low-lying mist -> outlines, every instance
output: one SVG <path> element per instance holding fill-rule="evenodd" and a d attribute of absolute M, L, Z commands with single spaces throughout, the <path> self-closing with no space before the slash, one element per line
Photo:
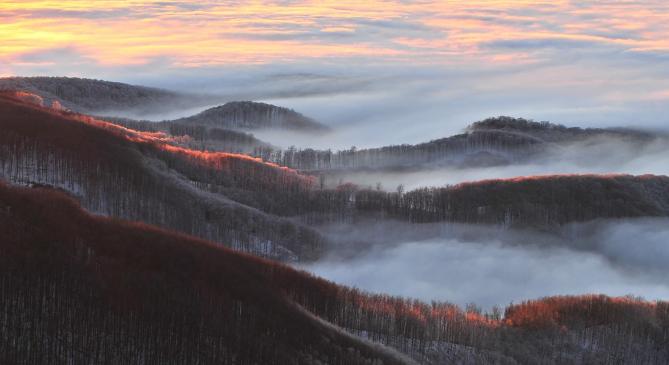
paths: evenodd
<path fill-rule="evenodd" d="M 207 109 L 223 104 L 217 102 L 213 103 L 210 101 L 200 103 L 190 103 L 178 104 L 175 106 L 158 106 L 154 107 L 148 106 L 141 109 L 131 109 L 105 110 L 94 113 L 100 116 L 124 118 L 157 122 L 168 120 L 172 120 L 184 117 L 188 117 L 199 113 Z"/>
<path fill-rule="evenodd" d="M 397 222 L 368 222 L 354 226 L 340 225 L 325 227 L 324 232 L 341 242 L 324 260 L 302 267 L 306 270 L 333 281 L 373 292 L 418 298 L 425 301 L 438 300 L 463 305 L 474 303 L 486 309 L 524 300 L 553 295 L 600 293 L 617 296 L 630 294 L 652 300 L 669 298 L 669 265 L 669 219 L 636 219 L 632 220 L 610 220 L 568 225 L 551 232 L 509 230 L 493 227 L 445 224 L 414 225 Z"/>
<path fill-rule="evenodd" d="M 664 90 L 657 81 L 666 76 L 667 68 L 648 63 L 641 68 L 635 63 L 625 67 L 603 68 L 599 59 L 593 64 L 579 57 L 577 63 L 573 58 L 566 61 L 560 47 L 560 61 L 568 63 L 559 67 L 554 64 L 522 65 L 481 64 L 475 63 L 453 69 L 441 66 L 393 64 L 334 62 L 296 62 L 194 69 L 171 69 L 167 72 L 151 69 L 127 73 L 119 81 L 164 88 L 180 92 L 201 93 L 218 96 L 222 102 L 247 100 L 262 101 L 293 109 L 332 127 L 338 132 L 323 138 L 297 138 L 289 140 L 267 141 L 282 146 L 294 145 L 304 148 L 348 148 L 354 145 L 361 148 L 407 143 L 413 144 L 458 133 L 470 123 L 492 116 L 505 115 L 551 121 L 573 127 L 614 127 L 634 126 L 667 129 Z M 164 119 L 165 116 L 153 116 L 146 119 Z M 629 79 L 636 80 L 630 86 Z"/>
<path fill-rule="evenodd" d="M 328 185 L 333 187 L 342 182 L 350 182 L 365 187 L 375 187 L 379 182 L 384 190 L 394 190 L 399 184 L 404 185 L 406 191 L 421 187 L 451 185 L 463 182 L 490 179 L 510 178 L 520 176 L 562 174 L 597 174 L 620 173 L 638 175 L 648 174 L 669 175 L 669 139 L 659 137 L 656 141 L 643 144 L 606 138 L 601 138 L 572 144 L 551 148 L 546 155 L 525 161 L 496 166 L 448 166 L 433 168 L 429 166 L 417 167 L 407 171 L 346 171 L 329 173 L 327 177 Z"/>

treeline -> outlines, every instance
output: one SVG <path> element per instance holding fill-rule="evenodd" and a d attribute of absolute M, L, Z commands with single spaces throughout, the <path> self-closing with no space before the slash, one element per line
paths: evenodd
<path fill-rule="evenodd" d="M 9 98 L 0 98 L 0 111 L 3 116 L 0 122 L 0 174 L 7 180 L 21 184 L 43 184 L 65 189 L 77 197 L 88 210 L 102 214 L 145 222 L 191 234 L 260 255 L 290 260 L 318 257 L 324 240 L 317 232 L 292 221 L 274 216 L 265 212 L 283 212 L 290 215 L 295 199 L 311 188 L 313 181 L 294 172 L 246 156 L 221 153 L 204 153 L 172 146 L 164 142 L 161 135 L 137 133 L 79 115 L 37 107 Z"/>
<path fill-rule="evenodd" d="M 73 201 L 50 189 L 22 189 L 0 184 L 0 361 L 15 364 L 38 364 L 69 361 L 81 363 L 155 364 L 210 363 L 241 364 L 378 364 L 407 363 L 405 359 L 343 333 L 307 314 L 311 313 L 350 332 L 396 348 L 420 362 L 438 364 L 455 362 L 504 363 L 617 363 L 660 364 L 669 361 L 669 303 L 597 296 L 547 298 L 512 306 L 485 314 L 472 305 L 465 311 L 446 303 L 427 303 L 382 295 L 372 295 L 334 284 L 284 266 L 217 247 L 201 241 L 144 226 L 90 216 L 78 208 Z"/>
<path fill-rule="evenodd" d="M 211 108 L 192 116 L 174 120 L 174 122 L 181 124 L 193 124 L 213 126 L 229 129 L 241 129 L 245 130 L 260 129 L 282 129 L 306 132 L 326 132 L 328 128 L 312 119 L 305 116 L 291 109 L 286 108 L 264 103 L 247 101 L 239 101 L 235 102 L 229 102 L 223 105 Z"/>
<path fill-rule="evenodd" d="M 401 185 L 396 191 L 390 192 L 379 189 L 362 188 L 350 183 L 340 185 L 335 189 L 313 189 L 305 201 L 298 203 L 303 217 L 310 223 L 333 222 L 354 222 L 361 218 L 394 218 L 416 223 L 446 222 L 476 224 L 488 224 L 509 227 L 549 229 L 572 222 L 583 222 L 604 218 L 649 217 L 669 216 L 669 177 L 650 175 L 635 176 L 629 175 L 545 175 L 464 183 L 452 186 L 419 188 L 406 193 Z"/>
<path fill-rule="evenodd" d="M 422 188 L 407 192 L 387 192 L 375 190 L 359 190 L 349 187 L 349 199 L 357 212 L 379 213 L 419 223 L 438 222 L 482 223 L 509 226 L 523 226 L 548 227 L 574 222 L 580 222 L 603 218 L 613 218 L 669 215 L 669 177 L 649 175 L 638 176 L 624 175 L 552 175 L 509 179 L 489 180 L 439 188 Z"/>
<path fill-rule="evenodd" d="M 205 111 L 200 117 L 183 118 L 176 121 L 154 122 L 125 120 L 118 118 L 104 118 L 113 122 L 136 130 L 155 131 L 163 131 L 175 136 L 189 136 L 199 143 L 188 145 L 194 148 L 245 153 L 285 166 L 304 171 L 316 171 L 359 169 L 391 169 L 448 166 L 472 166 L 505 164 L 535 157 L 546 149 L 546 141 L 527 134 L 480 128 L 473 128 L 469 132 L 414 145 L 405 144 L 366 149 L 352 148 L 340 151 L 290 148 L 282 150 L 256 139 L 252 135 L 211 126 L 223 126 L 227 128 L 239 128 L 240 123 L 229 123 L 225 121 L 238 119 L 244 121 L 258 120 L 257 125 L 266 127 L 271 124 L 263 113 L 240 112 L 235 116 L 238 105 L 243 110 L 252 109 L 256 104 L 261 105 L 263 110 L 272 106 L 255 103 L 229 103 L 224 106 Z M 216 121 L 222 117 L 224 121 Z"/>
<path fill-rule="evenodd" d="M 187 137 L 179 140 L 179 144 L 188 148 L 200 150 L 217 151 L 248 154 L 253 155 L 255 151 L 264 150 L 268 150 L 272 151 L 276 148 L 254 137 L 252 134 L 234 130 L 204 125 L 174 122 L 170 121 L 155 122 L 147 121 L 140 121 L 122 118 L 100 117 L 102 119 L 124 127 L 139 131 L 150 132 L 163 132 L 175 137 Z"/>
<path fill-rule="evenodd" d="M 539 122 L 522 118 L 516 118 L 505 116 L 499 116 L 472 123 L 466 130 L 470 132 L 483 131 L 498 131 L 512 133 L 523 133 L 543 140 L 547 142 L 575 142 L 594 137 L 612 137 L 630 142 L 650 142 L 659 136 L 652 133 L 639 130 L 620 128 L 591 128 L 569 127 L 544 121 Z"/>
<path fill-rule="evenodd" d="M 188 105 L 195 105 L 208 103 L 205 97 L 177 93 L 160 89 L 108 81 L 89 79 L 65 77 L 8 77 L 0 79 L 0 90 L 19 90 L 36 94 L 41 97 L 50 105 L 55 101 L 64 107 L 78 112 L 91 113 L 115 110 L 147 110 L 153 108 L 162 107 L 163 110 Z"/>
<path fill-rule="evenodd" d="M 253 153 L 264 159 L 300 170 L 363 169 L 388 169 L 448 166 L 497 165 L 523 160 L 544 150 L 544 142 L 536 138 L 524 135 L 494 131 L 476 131 L 414 145 L 397 145 L 367 149 L 352 149 L 338 151 L 306 149 L 302 150 L 291 148 L 281 151 L 259 148 Z"/>
<path fill-rule="evenodd" d="M 534 158 L 545 157 L 558 144 L 566 144 L 580 142 L 593 138 L 615 138 L 619 141 L 642 144 L 651 142 L 659 137 L 651 133 L 627 129 L 569 128 L 547 122 L 537 122 L 525 119 L 500 116 L 473 123 L 467 128 L 465 133 L 414 145 L 405 144 L 365 149 L 352 148 L 338 151 L 290 148 L 282 151 L 265 148 L 257 148 L 253 153 L 263 159 L 304 171 L 317 171 L 359 169 L 405 169 L 432 168 L 441 166 L 466 167 L 501 165 L 522 162 Z"/>

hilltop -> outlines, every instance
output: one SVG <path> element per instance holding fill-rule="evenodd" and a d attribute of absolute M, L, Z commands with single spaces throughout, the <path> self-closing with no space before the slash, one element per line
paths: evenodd
<path fill-rule="evenodd" d="M 206 125 L 232 129 L 282 129 L 306 132 L 326 132 L 329 128 L 293 110 L 269 104 L 249 101 L 241 101 L 237 102 L 229 102 L 223 105 L 208 109 L 200 113 L 193 116 L 174 120 L 174 122 L 180 123 Z"/>
<path fill-rule="evenodd" d="M 668 141 L 667 136 L 633 129 L 603 128 L 569 128 L 547 122 L 536 122 L 520 118 L 496 117 L 473 123 L 462 133 L 421 143 L 384 146 L 375 148 L 342 150 L 338 151 L 306 149 L 285 151 L 281 154 L 275 154 L 275 162 L 301 170 L 317 172 L 363 170 L 376 171 L 394 171 L 432 169 L 445 167 L 458 168 L 469 168 L 510 165 L 559 157 L 561 150 L 576 147 L 602 145 L 612 141 L 641 148 L 659 140 Z"/>
<path fill-rule="evenodd" d="M 160 108 L 168 110 L 182 106 L 207 103 L 207 97 L 175 92 L 162 89 L 101 80 L 66 77 L 9 77 L 0 79 L 0 90 L 8 91 L 13 90 L 29 92 L 37 95 L 44 99 L 46 105 L 51 105 L 55 101 L 67 109 L 78 112 L 92 114 L 114 111 L 134 110 L 141 112 Z"/>

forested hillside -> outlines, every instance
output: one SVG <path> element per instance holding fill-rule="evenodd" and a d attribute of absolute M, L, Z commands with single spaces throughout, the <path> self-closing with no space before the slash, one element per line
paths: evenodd
<path fill-rule="evenodd" d="M 666 177 L 594 176 L 562 176 L 481 182 L 446 188 L 426 188 L 408 192 L 390 192 L 362 189 L 346 184 L 334 189 L 323 188 L 314 178 L 244 155 L 198 151 L 180 147 L 180 138 L 156 132 L 139 132 L 80 115 L 41 107 L 7 96 L 0 100 L 3 133 L 0 137 L 0 171 L 6 180 L 23 185 L 47 185 L 64 189 L 81 201 L 85 208 L 96 213 L 145 222 L 191 234 L 263 256 L 286 260 L 303 260 L 318 258 L 329 245 L 317 231 L 289 218 L 302 216 L 307 224 L 322 222 L 350 222 L 358 216 L 403 218 L 416 223 L 437 221 L 494 224 L 516 227 L 532 226 L 545 228 L 572 222 L 615 217 L 664 216 L 669 210 L 669 184 Z"/>
<path fill-rule="evenodd" d="M 0 361 L 15 364 L 40 364 L 51 362 L 179 364 L 187 363 L 284 364 L 387 364 L 411 362 L 388 350 L 343 333 L 313 315 L 370 340 L 392 346 L 424 364 L 463 363 L 662 363 L 669 360 L 669 304 L 665 302 L 645 302 L 637 299 L 596 296 L 546 298 L 513 306 L 484 315 L 474 307 L 465 311 L 446 303 L 426 303 L 381 295 L 371 295 L 327 282 L 278 264 L 241 254 L 195 239 L 136 224 L 92 216 L 79 209 L 73 200 L 52 189 L 10 187 L 0 182 L 0 319 Z"/>
<path fill-rule="evenodd" d="M 151 132 L 161 132 L 176 137 L 182 137 L 174 141 L 187 148 L 202 150 L 228 152 L 239 153 L 251 155 L 257 155 L 256 151 L 268 150 L 272 151 L 277 149 L 270 144 L 256 138 L 252 134 L 237 130 L 192 123 L 182 123 L 171 121 L 154 122 L 119 118 L 101 117 L 103 120 L 138 131 Z"/>
<path fill-rule="evenodd" d="M 613 137 L 625 139 L 631 141 L 645 142 L 657 138 L 653 133 L 639 130 L 618 128 L 591 128 L 569 127 L 544 121 L 538 122 L 521 118 L 516 118 L 504 116 L 494 118 L 490 118 L 473 123 L 466 130 L 470 132 L 485 131 L 492 131 L 512 133 L 520 133 L 532 136 L 548 142 L 572 142 L 595 137 Z"/>
<path fill-rule="evenodd" d="M 391 193 L 370 190 L 352 191 L 351 195 L 357 211 L 382 212 L 394 217 L 400 217 L 415 222 L 431 222 L 440 221 L 470 223 L 480 223 L 524 227 L 531 226 L 544 228 L 574 222 L 580 222 L 603 218 L 658 216 L 669 216 L 669 177 L 649 175 L 640 176 L 620 175 L 550 175 L 481 181 L 440 188 L 423 188 L 404 193 Z"/>
<path fill-rule="evenodd" d="M 284 129 L 305 132 L 326 132 L 328 128 L 312 119 L 298 113 L 293 110 L 264 103 L 246 101 L 241 102 L 229 102 L 223 105 L 208 109 L 200 113 L 193 116 L 175 120 L 174 122 L 179 123 L 203 125 L 213 126 L 222 128 L 247 130 L 260 129 Z"/>
<path fill-rule="evenodd" d="M 47 106 L 53 105 L 81 113 L 94 114 L 103 113 L 107 116 L 118 117 L 117 112 L 124 114 L 129 111 L 134 111 L 136 115 L 156 111 L 166 111 L 210 105 L 220 102 L 220 98 L 209 95 L 198 95 L 142 86 L 131 85 L 117 82 L 79 78 L 59 77 L 0 77 L 0 91 L 19 91 L 33 94 L 42 99 L 42 103 Z M 293 110 L 269 104 L 249 101 L 235 101 L 211 108 L 192 116 L 173 120 L 158 129 L 169 130 L 171 125 L 178 129 L 172 129 L 181 133 L 189 131 L 199 135 L 189 135 L 194 138 L 202 137 L 202 127 L 213 127 L 214 134 L 213 139 L 222 139 L 221 130 L 283 129 L 310 133 L 327 132 L 329 128 Z M 123 122 L 123 118 L 111 118 L 115 122 Z M 252 147 L 268 147 L 260 144 Z M 195 127 L 195 130 L 185 129 Z"/>
<path fill-rule="evenodd" d="M 608 139 L 638 146 L 644 146 L 663 137 L 647 132 L 623 129 L 571 128 L 545 122 L 535 122 L 520 118 L 496 117 L 473 123 L 464 133 L 414 145 L 405 144 L 365 149 L 353 148 L 339 151 L 290 148 L 279 153 L 260 150 L 255 153 L 264 158 L 299 170 L 327 172 L 329 170 L 378 170 L 427 169 L 447 166 L 465 168 L 513 164 L 554 157 L 550 154 L 561 148 L 567 148 L 572 144 L 587 141 L 601 143 Z"/>
<path fill-rule="evenodd" d="M 0 79 L 0 91 L 15 90 L 29 92 L 42 97 L 48 106 L 56 102 L 66 109 L 86 113 L 94 113 L 125 110 L 149 110 L 153 108 L 161 108 L 165 110 L 180 106 L 187 106 L 202 105 L 212 100 L 207 97 L 178 93 L 161 89 L 131 85 L 115 82 L 80 78 L 58 77 L 9 77 Z"/>
<path fill-rule="evenodd" d="M 81 201 L 84 207 L 92 212 L 159 225 L 222 243 L 260 255 L 285 259 L 317 257 L 322 245 L 322 238 L 313 230 L 272 214 L 290 215 L 293 202 L 311 188 L 313 181 L 292 171 L 243 155 L 194 151 L 170 144 L 172 137 L 157 133 L 141 133 L 80 115 L 41 107 L 18 100 L 12 96 L 0 97 L 0 129 L 0 174 L 9 181 L 22 185 L 42 184 L 64 189 Z"/>
<path fill-rule="evenodd" d="M 0 182 L 0 362 L 7 364 L 83 363 L 90 364 L 314 364 L 399 364 L 404 362 L 390 351 L 357 339 L 315 319 L 287 298 L 275 281 L 283 280 L 282 270 L 292 272 L 289 268 L 217 248 L 203 241 L 168 233 L 146 226 L 93 217 L 80 210 L 72 200 L 52 190 L 11 188 Z M 306 283 L 314 280 L 305 276 Z"/>

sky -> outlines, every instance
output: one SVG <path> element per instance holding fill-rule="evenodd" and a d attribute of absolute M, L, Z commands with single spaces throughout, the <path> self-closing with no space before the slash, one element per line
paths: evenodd
<path fill-rule="evenodd" d="M 669 103 L 669 4 L 662 0 L 634 1 L 318 1 L 232 2 L 210 1 L 4 1 L 0 2 L 0 76 L 23 75 L 78 76 L 126 82 L 189 91 L 221 94 L 225 100 L 258 100 L 288 106 L 344 131 L 333 147 L 368 146 L 392 143 L 413 143 L 458 132 L 469 123 L 489 116 L 508 115 L 582 126 L 633 126 L 659 129 L 667 125 L 666 108 Z"/>

